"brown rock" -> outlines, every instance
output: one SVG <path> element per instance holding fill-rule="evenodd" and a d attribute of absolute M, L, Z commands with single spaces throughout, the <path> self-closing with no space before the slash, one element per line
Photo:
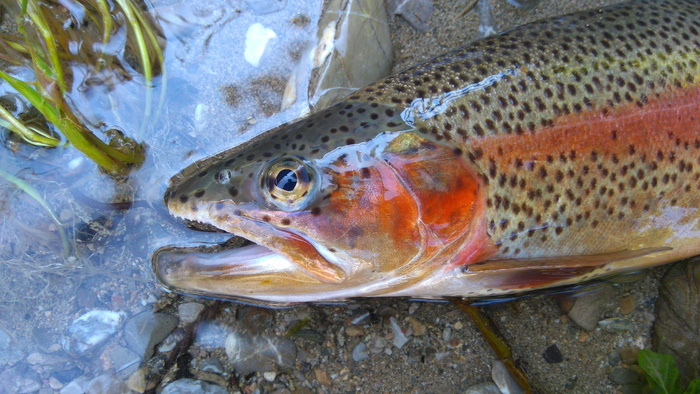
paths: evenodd
<path fill-rule="evenodd" d="M 628 365 L 632 365 L 637 363 L 637 355 L 641 348 L 635 347 L 627 347 L 620 349 L 619 354 L 621 358 L 622 362 Z"/>
<path fill-rule="evenodd" d="M 559 301 L 565 304 L 570 302 L 573 297 L 573 304 L 567 315 L 580 327 L 588 331 L 595 329 L 599 320 L 604 312 L 610 307 L 610 300 L 614 298 L 614 291 L 611 286 L 605 285 L 581 295 L 578 295 Z"/>
<path fill-rule="evenodd" d="M 427 332 L 427 327 L 424 323 L 417 319 L 411 316 L 410 315 L 407 319 L 413 331 L 413 336 L 421 336 L 426 334 Z"/>
<path fill-rule="evenodd" d="M 634 311 L 635 307 L 635 303 L 634 298 L 630 295 L 623 297 L 619 300 L 620 308 L 620 314 L 625 315 L 629 314 Z"/>
<path fill-rule="evenodd" d="M 327 372 L 317 367 L 314 371 L 316 379 L 319 383 L 320 384 L 328 387 L 331 386 L 332 382 L 331 378 Z"/>

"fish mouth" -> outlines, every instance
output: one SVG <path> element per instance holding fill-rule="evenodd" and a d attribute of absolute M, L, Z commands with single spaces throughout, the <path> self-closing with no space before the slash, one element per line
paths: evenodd
<path fill-rule="evenodd" d="M 314 243 L 301 235 L 277 228 L 268 223 L 247 219 L 236 208 L 236 204 L 229 201 L 203 202 L 185 207 L 177 202 L 165 201 L 172 214 L 189 222 L 200 223 L 231 233 L 234 238 L 224 244 L 212 247 L 196 246 L 171 246 L 162 248 L 155 252 L 152 258 L 153 268 L 157 278 L 168 290 L 183 293 L 217 297 L 258 303 L 261 297 L 268 295 L 277 303 L 286 304 L 282 295 L 292 293 L 312 293 L 316 285 L 329 290 L 344 282 L 348 276 L 340 266 L 329 261 Z"/>

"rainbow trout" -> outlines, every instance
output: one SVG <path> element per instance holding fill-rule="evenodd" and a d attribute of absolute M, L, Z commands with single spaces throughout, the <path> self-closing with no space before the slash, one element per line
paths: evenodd
<path fill-rule="evenodd" d="M 299 121 L 272 130 L 209 160 L 207 165 L 198 162 L 173 179 L 164 201 L 175 216 L 211 225 L 251 241 L 251 245 L 213 255 L 160 253 L 154 259 L 156 273 L 165 285 L 178 292 L 279 303 L 340 300 L 350 297 L 401 296 L 432 298 L 447 296 L 481 297 L 574 283 L 608 274 L 657 265 L 700 254 L 700 0 L 635 1 L 537 22 L 480 40 L 357 91 L 342 102 Z"/>

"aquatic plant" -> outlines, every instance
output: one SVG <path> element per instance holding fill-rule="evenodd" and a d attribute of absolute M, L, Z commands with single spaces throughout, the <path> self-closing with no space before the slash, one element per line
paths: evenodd
<path fill-rule="evenodd" d="M 638 364 L 645 373 L 648 382 L 653 393 L 676 394 L 695 394 L 700 393 L 700 379 L 694 379 L 685 390 L 681 387 L 680 373 L 676 365 L 676 361 L 672 356 L 664 354 L 660 354 L 647 349 L 642 349 L 638 354 Z"/>
<path fill-rule="evenodd" d="M 140 130 L 151 120 L 153 78 L 163 72 L 163 50 L 155 22 L 139 7 L 130 0 L 91 0 L 58 2 L 49 0 L 19 0 L 7 6 L 16 23 L 17 34 L 0 34 L 0 59 L 11 65 L 0 71 L 0 78 L 8 84 L 45 118 L 44 127 L 26 121 L 20 112 L 0 105 L 0 125 L 13 132 L 30 144 L 47 147 L 55 147 L 65 143 L 59 135 L 92 160 L 110 174 L 123 174 L 144 160 L 144 150 L 142 145 L 99 119 L 91 118 L 88 114 L 95 109 L 76 108 L 86 84 L 104 84 L 108 93 L 118 83 L 133 80 L 136 72 L 143 76 L 144 94 L 143 117 Z M 120 98 L 110 96 L 106 102 L 112 112 Z M 33 80 L 24 80 L 21 76 L 33 74 Z M 95 132 L 103 132 L 104 138 L 98 137 Z"/>

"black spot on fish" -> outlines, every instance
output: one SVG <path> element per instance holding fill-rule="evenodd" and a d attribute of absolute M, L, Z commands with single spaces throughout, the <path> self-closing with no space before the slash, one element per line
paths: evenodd
<path fill-rule="evenodd" d="M 205 194 L 205 190 L 204 189 L 200 189 L 195 192 L 194 195 L 196 198 L 200 198 Z"/>

